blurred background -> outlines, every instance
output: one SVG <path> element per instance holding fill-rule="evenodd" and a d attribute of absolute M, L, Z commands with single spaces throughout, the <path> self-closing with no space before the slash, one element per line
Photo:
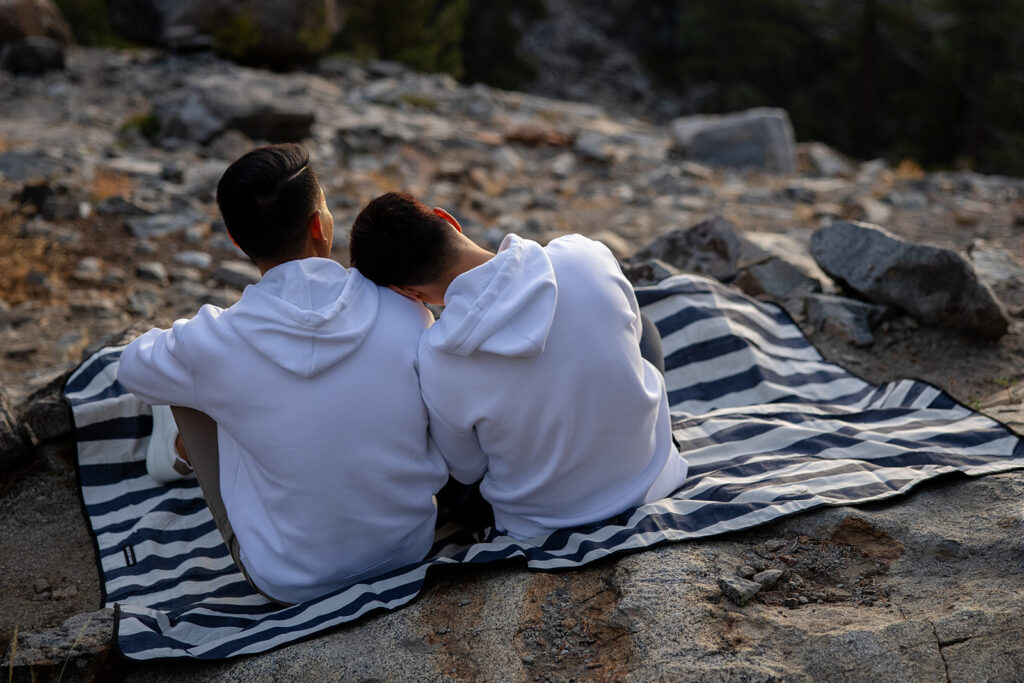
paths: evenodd
<path fill-rule="evenodd" d="M 296 69 L 327 53 L 396 61 L 418 70 L 448 73 L 461 81 L 591 102 L 657 121 L 694 113 L 733 111 L 763 105 L 787 108 L 799 140 L 821 140 L 856 158 L 911 159 L 927 170 L 954 168 L 1024 176 L 1024 0 L 494 0 L 300 0 L 276 21 L 273 2 L 214 0 L 56 0 L 80 44 L 106 46 L 160 45 L 180 50 L 212 49 L 239 62 L 278 69 Z M 293 21 L 295 5 L 303 6 L 301 25 Z"/>

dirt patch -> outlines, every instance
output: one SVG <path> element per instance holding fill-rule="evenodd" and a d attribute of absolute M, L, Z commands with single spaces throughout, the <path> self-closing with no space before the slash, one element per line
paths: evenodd
<path fill-rule="evenodd" d="M 562 574 L 537 574 L 527 591 L 520 619 L 520 627 L 513 644 L 523 661 L 527 680 L 559 680 L 594 681 L 617 680 L 637 668 L 638 663 L 631 631 L 622 624 L 617 611 L 618 594 L 610 577 L 610 566 L 599 566 Z"/>
<path fill-rule="evenodd" d="M 887 533 L 874 527 L 863 519 L 851 516 L 843 520 L 834 530 L 831 537 L 832 542 L 850 545 L 855 547 L 862 551 L 865 556 L 890 561 L 898 559 L 905 547 Z"/>

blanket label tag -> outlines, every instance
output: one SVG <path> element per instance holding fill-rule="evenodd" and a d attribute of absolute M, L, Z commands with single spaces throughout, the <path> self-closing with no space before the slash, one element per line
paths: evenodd
<path fill-rule="evenodd" d="M 126 566 L 131 567 L 135 565 L 137 561 L 133 545 L 127 545 L 123 547 L 123 553 L 125 557 Z"/>

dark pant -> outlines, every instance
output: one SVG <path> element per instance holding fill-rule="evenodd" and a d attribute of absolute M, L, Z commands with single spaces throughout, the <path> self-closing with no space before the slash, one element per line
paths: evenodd
<path fill-rule="evenodd" d="M 642 326 L 642 336 L 640 340 L 640 348 L 641 356 L 659 370 L 659 372 L 664 376 L 665 369 L 661 339 L 660 334 L 652 320 L 645 314 L 641 312 L 640 315 Z"/>

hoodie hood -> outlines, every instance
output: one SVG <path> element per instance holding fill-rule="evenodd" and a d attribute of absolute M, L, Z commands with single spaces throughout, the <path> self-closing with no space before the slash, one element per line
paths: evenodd
<path fill-rule="evenodd" d="M 479 351 L 512 357 L 536 356 L 543 351 L 553 319 L 557 300 L 557 287 L 553 267 L 543 248 L 535 242 L 509 234 L 502 243 L 497 254 L 489 261 L 454 278 L 445 295 L 445 309 L 437 323 L 425 332 L 424 342 L 440 352 L 463 356 Z"/>
<path fill-rule="evenodd" d="M 224 313 L 236 331 L 255 349 L 277 365 L 301 377 L 315 376 L 344 359 L 359 347 L 376 320 L 379 304 L 379 290 L 356 270 L 347 270 L 332 259 L 308 258 L 286 262 L 267 271 L 259 283 L 246 287 L 241 300 Z"/>

